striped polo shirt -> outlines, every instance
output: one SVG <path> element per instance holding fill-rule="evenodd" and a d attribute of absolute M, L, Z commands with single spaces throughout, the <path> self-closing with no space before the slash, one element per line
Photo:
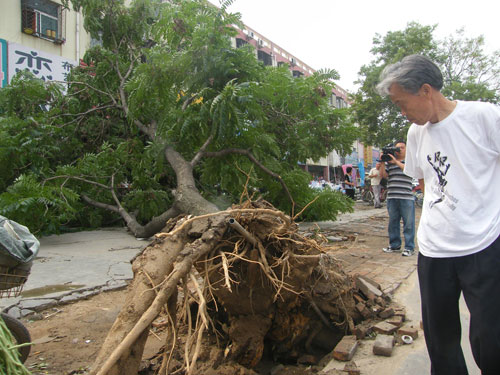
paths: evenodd
<path fill-rule="evenodd" d="M 387 199 L 392 199 L 415 200 L 412 192 L 412 178 L 404 174 L 400 167 L 395 164 L 386 163 L 386 169 L 388 176 L 388 184 L 387 188 L 388 190 Z M 401 162 L 404 164 L 404 161 Z"/>

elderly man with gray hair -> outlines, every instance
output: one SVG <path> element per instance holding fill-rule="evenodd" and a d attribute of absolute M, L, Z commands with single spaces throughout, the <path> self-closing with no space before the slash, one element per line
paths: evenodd
<path fill-rule="evenodd" d="M 425 193 L 423 209 L 417 236 L 419 245 L 418 268 L 424 332 L 431 363 L 431 374 L 439 375 L 443 374 L 464 375 L 468 373 L 460 342 L 461 330 L 458 301 L 462 292 L 471 315 L 469 338 L 474 358 L 483 375 L 500 374 L 500 195 L 497 190 L 500 185 L 500 108 L 490 103 L 449 100 L 440 91 L 443 86 L 443 77 L 439 68 L 425 56 L 411 55 L 394 64 L 387 66 L 381 74 L 377 90 L 382 95 L 387 95 L 412 124 L 408 132 L 405 174 L 418 179 Z"/>

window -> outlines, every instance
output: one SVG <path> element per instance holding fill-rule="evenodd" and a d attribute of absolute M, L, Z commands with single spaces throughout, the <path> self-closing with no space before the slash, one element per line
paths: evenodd
<path fill-rule="evenodd" d="M 297 70 L 293 70 L 292 73 L 293 77 L 297 78 L 302 76 L 303 74 L 302 72 Z"/>
<path fill-rule="evenodd" d="M 236 48 L 240 48 L 245 45 L 249 43 L 248 42 L 240 38 L 236 38 Z"/>
<path fill-rule="evenodd" d="M 265 66 L 270 66 L 273 64 L 272 60 L 272 56 L 267 53 L 263 51 L 259 50 L 258 53 L 258 60 L 262 62 Z"/>
<path fill-rule="evenodd" d="M 64 24 L 64 13 L 61 5 L 52 2 L 48 0 L 21 0 L 22 14 L 22 31 L 33 36 L 51 40 L 57 43 L 62 43 L 65 41 Z"/>

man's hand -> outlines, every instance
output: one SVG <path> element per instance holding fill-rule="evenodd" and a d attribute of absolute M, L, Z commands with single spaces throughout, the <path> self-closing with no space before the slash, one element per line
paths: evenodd
<path fill-rule="evenodd" d="M 391 164 L 395 164 L 396 165 L 402 170 L 404 170 L 404 165 L 401 160 L 396 159 L 394 155 L 390 154 L 388 154 L 391 158 L 393 160 L 388 161 L 387 163 Z"/>
<path fill-rule="evenodd" d="M 386 161 L 388 162 L 386 163 L 393 164 L 397 163 L 397 160 L 393 154 L 384 154 L 389 156 L 391 156 L 389 157 L 393 160 Z"/>

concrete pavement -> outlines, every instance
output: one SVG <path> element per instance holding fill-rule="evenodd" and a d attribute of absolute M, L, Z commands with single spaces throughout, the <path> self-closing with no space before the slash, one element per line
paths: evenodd
<path fill-rule="evenodd" d="M 130 260 L 150 242 L 138 240 L 132 236 L 123 228 L 79 232 L 45 237 L 40 240 L 41 246 L 21 295 L 15 298 L 0 299 L 0 306 L 12 316 L 19 317 L 57 305 L 75 301 L 108 290 L 124 287 L 132 276 Z"/>

